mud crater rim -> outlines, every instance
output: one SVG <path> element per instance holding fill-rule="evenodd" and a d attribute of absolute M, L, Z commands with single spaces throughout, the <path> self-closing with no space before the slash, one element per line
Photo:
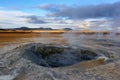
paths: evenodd
<path fill-rule="evenodd" d="M 37 44 L 39 45 L 35 45 L 32 49 L 33 54 L 35 55 L 38 60 L 37 59 L 37 64 L 40 66 L 52 68 L 63 67 L 71 66 L 75 64 L 79 63 L 83 61 L 87 61 L 95 59 L 96 56 L 97 58 L 98 54 L 93 51 L 86 48 L 79 48 L 81 47 L 74 48 L 70 46 L 61 45 L 55 44 Z"/>

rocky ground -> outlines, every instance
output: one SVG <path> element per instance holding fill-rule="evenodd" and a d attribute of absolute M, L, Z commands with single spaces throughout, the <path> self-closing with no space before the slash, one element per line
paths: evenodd
<path fill-rule="evenodd" d="M 1 48 L 0 53 L 0 80 L 120 80 L 120 53 L 119 55 L 120 49 L 120 45 L 118 41 L 117 42 L 112 40 L 98 39 L 100 40 L 94 39 L 93 40 L 89 40 L 89 46 L 86 42 L 86 45 L 81 45 L 77 46 L 73 45 L 68 45 L 52 44 L 32 43 L 23 45 L 16 47 L 15 46 L 5 51 Z M 94 45 L 90 45 L 94 43 Z"/>

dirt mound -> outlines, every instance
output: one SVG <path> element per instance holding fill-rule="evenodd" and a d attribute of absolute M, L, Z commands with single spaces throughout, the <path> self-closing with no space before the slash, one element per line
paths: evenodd
<path fill-rule="evenodd" d="M 110 64 L 105 63 L 108 58 L 109 60 L 108 53 L 105 55 L 100 55 L 94 50 L 90 48 L 79 46 L 80 47 L 76 47 L 68 45 L 53 44 L 49 44 L 33 43 L 34 44 L 29 44 L 17 47 L 15 49 L 11 50 L 10 51 L 0 55 L 0 75 L 2 75 L 2 77 L 0 77 L 0 79 L 13 78 L 10 80 L 20 80 L 18 79 L 25 80 L 41 80 L 43 77 L 43 80 L 47 79 L 60 80 L 75 80 L 73 79 L 80 80 L 85 80 L 89 79 L 89 76 L 91 76 L 91 79 L 89 80 L 93 80 L 93 79 L 97 80 L 100 75 L 100 80 L 102 80 L 109 77 L 104 76 L 104 78 L 102 77 L 101 76 L 103 73 L 100 71 L 103 71 L 105 73 L 106 72 L 111 75 L 112 74 L 108 71 L 112 71 L 111 69 L 109 70 L 107 69 L 111 66 L 117 70 L 117 67 L 112 66 L 117 64 L 112 63 Z M 92 75 L 97 73 L 101 73 L 96 77 L 95 75 Z M 116 78 L 116 75 L 112 75 L 112 77 Z M 102 53 L 101 51 L 97 51 L 100 53 L 100 52 Z M 107 52 L 106 50 L 105 54 Z M 105 69 L 103 70 L 101 69 Z M 86 75 L 87 73 L 87 77 Z M 110 79 L 106 79 L 108 80 Z M 47 75 L 49 76 L 46 76 Z"/>

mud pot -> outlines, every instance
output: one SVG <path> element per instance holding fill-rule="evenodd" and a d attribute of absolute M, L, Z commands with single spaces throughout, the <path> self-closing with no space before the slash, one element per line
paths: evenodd
<path fill-rule="evenodd" d="M 106 62 L 108 59 L 105 55 L 101 55 L 99 54 L 95 51 L 91 49 L 83 47 L 73 47 L 68 45 L 52 44 L 53 43 L 49 44 L 43 44 L 40 43 L 36 44 L 32 45 L 34 46 L 29 47 L 25 53 L 26 54 L 28 54 L 25 56 L 29 56 L 29 59 L 34 63 L 37 65 L 50 68 L 66 67 L 71 66 L 77 64 L 81 62 L 85 62 L 83 63 L 90 61 L 91 61 L 91 62 L 95 60 L 95 61 L 97 60 L 98 62 L 98 60 L 102 63 Z M 33 56 L 30 56 L 30 52 L 31 54 Z"/>
<path fill-rule="evenodd" d="M 0 75 L 4 75 L 0 77 L 0 79 L 12 78 L 9 80 L 20 80 L 18 79 L 25 80 L 40 80 L 43 76 L 44 74 L 46 77 L 44 78 L 48 78 L 47 77 L 46 74 L 53 78 L 55 77 L 60 79 L 61 80 L 73 80 L 71 79 L 64 79 L 64 77 L 67 78 L 70 74 L 74 76 L 76 74 L 83 75 L 82 70 L 83 72 L 89 69 L 97 69 L 94 67 L 101 67 L 107 64 L 112 61 L 113 57 L 115 59 L 115 55 L 107 51 L 98 49 L 95 49 L 83 46 L 72 46 L 68 44 L 64 45 L 63 44 L 47 43 L 29 43 L 31 44 L 22 45 L 15 48 L 11 50 L 10 51 L 0 55 Z M 99 73 L 99 68 L 95 73 L 98 71 Z M 58 76 L 62 75 L 61 76 L 61 77 Z M 51 78 L 47 79 L 49 80 Z M 95 70 L 91 71 L 92 72 Z M 64 74 L 65 72 L 65 76 Z M 29 74 L 29 78 L 28 76 Z M 46 79 L 42 79 L 44 80 Z"/>

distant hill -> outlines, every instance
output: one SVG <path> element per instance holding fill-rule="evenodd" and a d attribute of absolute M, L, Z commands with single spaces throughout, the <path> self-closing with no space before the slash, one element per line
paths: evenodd
<path fill-rule="evenodd" d="M 48 28 L 42 28 L 44 27 L 37 28 L 33 28 L 25 27 L 21 27 L 19 28 L 14 28 L 14 30 L 54 30 L 56 29 Z M 68 31 L 73 29 L 70 28 L 63 28 L 63 30 L 67 30 Z"/>
<path fill-rule="evenodd" d="M 64 28 L 64 30 L 68 30 L 68 31 L 73 29 L 69 28 Z"/>
<path fill-rule="evenodd" d="M 0 27 L 0 30 L 4 30 L 6 29 L 1 29 Z"/>
<path fill-rule="evenodd" d="M 31 30 L 31 28 L 25 27 L 22 27 L 18 28 L 14 28 L 14 30 Z"/>
<path fill-rule="evenodd" d="M 33 28 L 25 27 L 22 27 L 18 28 L 14 28 L 14 30 L 54 30 L 51 28 L 42 28 L 44 27 L 37 28 Z"/>

